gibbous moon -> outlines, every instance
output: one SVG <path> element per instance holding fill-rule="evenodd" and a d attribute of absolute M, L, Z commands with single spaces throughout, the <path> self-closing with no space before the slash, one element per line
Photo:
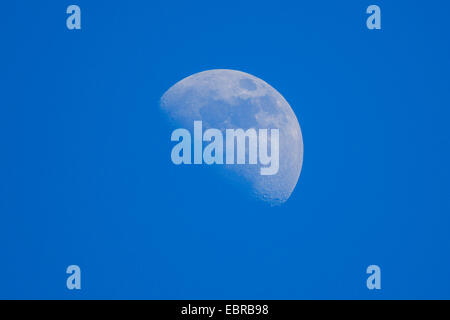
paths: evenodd
<path fill-rule="evenodd" d="M 194 121 L 203 121 L 203 131 L 211 128 L 220 129 L 225 136 L 225 129 L 279 129 L 279 169 L 276 175 L 260 175 L 261 164 L 229 165 L 214 165 L 225 175 L 217 175 L 222 179 L 230 178 L 241 189 L 247 190 L 252 196 L 271 205 L 280 205 L 289 199 L 299 179 L 303 160 L 303 140 L 299 123 L 291 107 L 279 92 L 262 80 L 247 73 L 231 70 L 209 70 L 192 75 L 180 81 L 174 85 L 162 96 L 160 105 L 162 109 L 176 125 L 192 131 Z"/>

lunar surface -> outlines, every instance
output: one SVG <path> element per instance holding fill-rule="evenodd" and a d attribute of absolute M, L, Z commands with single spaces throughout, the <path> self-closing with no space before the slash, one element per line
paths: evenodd
<path fill-rule="evenodd" d="M 161 108 L 177 126 L 193 131 L 193 122 L 201 120 L 203 124 L 203 130 L 214 128 L 221 130 L 225 137 L 225 129 L 279 129 L 279 169 L 277 175 L 260 175 L 260 164 L 250 165 L 212 165 L 219 167 L 218 170 L 225 174 L 217 176 L 223 179 L 230 178 L 233 183 L 239 183 L 239 189 L 247 190 L 253 197 L 273 205 L 280 205 L 289 199 L 298 181 L 302 167 L 303 155 L 303 143 L 301 130 L 297 118 L 290 106 L 280 93 L 264 81 L 244 72 L 229 70 L 212 70 L 198 73 L 184 79 L 174 85 L 162 96 L 160 104 Z"/>

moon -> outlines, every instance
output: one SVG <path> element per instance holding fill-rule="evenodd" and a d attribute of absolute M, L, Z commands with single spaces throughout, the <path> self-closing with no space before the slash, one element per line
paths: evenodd
<path fill-rule="evenodd" d="M 215 165 L 224 173 L 221 177 L 228 178 L 242 190 L 246 190 L 252 197 L 274 206 L 282 204 L 288 200 L 296 186 L 301 172 L 303 159 L 303 139 L 299 123 L 294 112 L 288 103 L 278 91 L 262 80 L 249 74 L 239 71 L 218 69 L 197 73 L 182 80 L 175 84 L 161 97 L 160 104 L 161 109 L 168 115 L 170 120 L 177 125 L 192 131 L 194 121 L 202 120 L 203 124 L 203 130 L 214 128 L 221 130 L 224 135 L 226 129 L 279 129 L 279 169 L 277 174 L 269 176 L 260 175 L 260 164 L 250 165 Z"/>

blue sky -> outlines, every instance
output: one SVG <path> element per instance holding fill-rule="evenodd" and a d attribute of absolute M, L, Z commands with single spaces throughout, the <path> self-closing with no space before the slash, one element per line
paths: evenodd
<path fill-rule="evenodd" d="M 0 298 L 87 299 L 105 298 L 170 299 L 341 299 L 450 298 L 450 211 L 449 91 L 450 51 L 447 1 L 159 1 L 79 1 L 12 1 L 2 5 L 1 29 L 0 166 Z M 175 168 L 170 160 L 170 136 L 157 106 L 160 98 L 174 83 L 194 73 L 219 67 L 247 72 L 267 81 L 285 97 L 299 118 L 304 140 L 304 163 L 300 180 L 291 198 L 283 207 L 271 208 L 248 200 L 228 185 L 214 178 L 203 168 Z M 67 291 L 65 268 L 73 263 L 82 268 L 83 291 Z M 372 32 L 365 27 L 367 6 L 378 3 L 382 11 L 382 30 Z M 66 30 L 66 7 L 75 3 L 82 9 L 82 31 Z M 366 268 L 375 263 L 382 269 L 382 291 L 366 290 Z"/>

